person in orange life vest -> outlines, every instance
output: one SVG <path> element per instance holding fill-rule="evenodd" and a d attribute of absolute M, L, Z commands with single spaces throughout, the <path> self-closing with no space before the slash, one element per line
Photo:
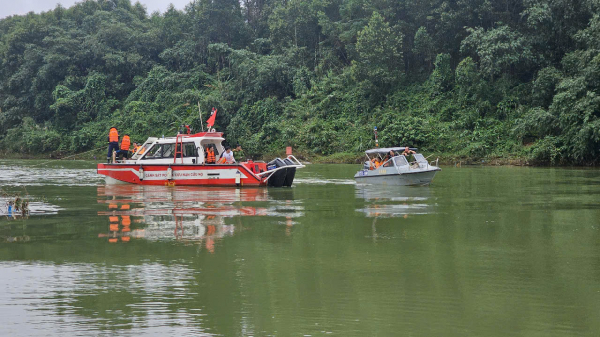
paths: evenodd
<path fill-rule="evenodd" d="M 146 148 L 142 145 L 144 144 L 138 146 L 139 151 L 138 155 L 140 155 L 140 156 L 144 154 L 146 150 Z M 138 151 L 133 152 L 135 153 Z"/>
<path fill-rule="evenodd" d="M 130 139 L 131 138 L 127 135 L 124 135 L 121 142 L 121 145 L 119 153 L 120 157 L 125 157 L 126 159 L 129 158 L 129 149 L 131 144 Z"/>
<path fill-rule="evenodd" d="M 369 165 L 369 169 L 372 170 L 378 167 L 379 166 L 379 162 L 377 158 L 372 158 L 370 161 Z"/>
<path fill-rule="evenodd" d="M 113 151 L 118 151 L 119 147 L 118 143 L 119 139 L 118 131 L 116 127 L 111 127 L 109 131 L 108 141 L 109 145 L 108 147 L 107 162 L 110 163 Z"/>
<path fill-rule="evenodd" d="M 216 160 L 215 154 L 213 149 L 211 148 L 213 147 L 207 147 L 205 152 L 206 154 L 205 164 L 215 164 Z"/>

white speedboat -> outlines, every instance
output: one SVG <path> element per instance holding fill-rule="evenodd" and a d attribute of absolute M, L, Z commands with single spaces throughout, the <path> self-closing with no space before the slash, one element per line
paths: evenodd
<path fill-rule="evenodd" d="M 377 148 L 365 151 L 368 160 L 364 164 L 363 169 L 357 172 L 354 177 L 358 183 L 365 183 L 389 185 L 429 185 L 437 172 L 442 170 L 438 166 L 437 160 L 431 163 L 420 153 L 414 153 L 408 157 L 413 157 L 413 161 L 409 162 L 407 157 L 401 154 L 405 147 L 395 147 L 391 148 Z M 417 148 L 410 149 L 417 152 Z M 375 163 L 377 161 L 382 163 L 379 165 Z"/>

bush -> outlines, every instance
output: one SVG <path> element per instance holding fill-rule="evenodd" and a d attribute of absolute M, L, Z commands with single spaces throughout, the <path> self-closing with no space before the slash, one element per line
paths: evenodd
<path fill-rule="evenodd" d="M 560 143 L 557 137 L 552 136 L 548 136 L 536 142 L 530 149 L 530 160 L 538 164 L 543 164 L 545 163 L 554 165 L 558 163 L 561 159 L 561 148 Z"/>

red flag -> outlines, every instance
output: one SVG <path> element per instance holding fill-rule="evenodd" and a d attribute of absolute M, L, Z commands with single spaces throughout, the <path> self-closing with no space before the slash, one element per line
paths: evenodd
<path fill-rule="evenodd" d="M 213 107 L 212 109 L 210 118 L 207 121 L 207 126 L 209 129 L 214 125 L 217 111 L 218 110 Z"/>

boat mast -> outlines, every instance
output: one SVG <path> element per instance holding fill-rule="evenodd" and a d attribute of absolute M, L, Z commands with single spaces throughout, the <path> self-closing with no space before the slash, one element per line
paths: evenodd
<path fill-rule="evenodd" d="M 376 147 L 380 146 L 378 144 L 378 142 L 377 128 L 375 125 L 374 130 L 375 144 L 375 148 Z"/>

